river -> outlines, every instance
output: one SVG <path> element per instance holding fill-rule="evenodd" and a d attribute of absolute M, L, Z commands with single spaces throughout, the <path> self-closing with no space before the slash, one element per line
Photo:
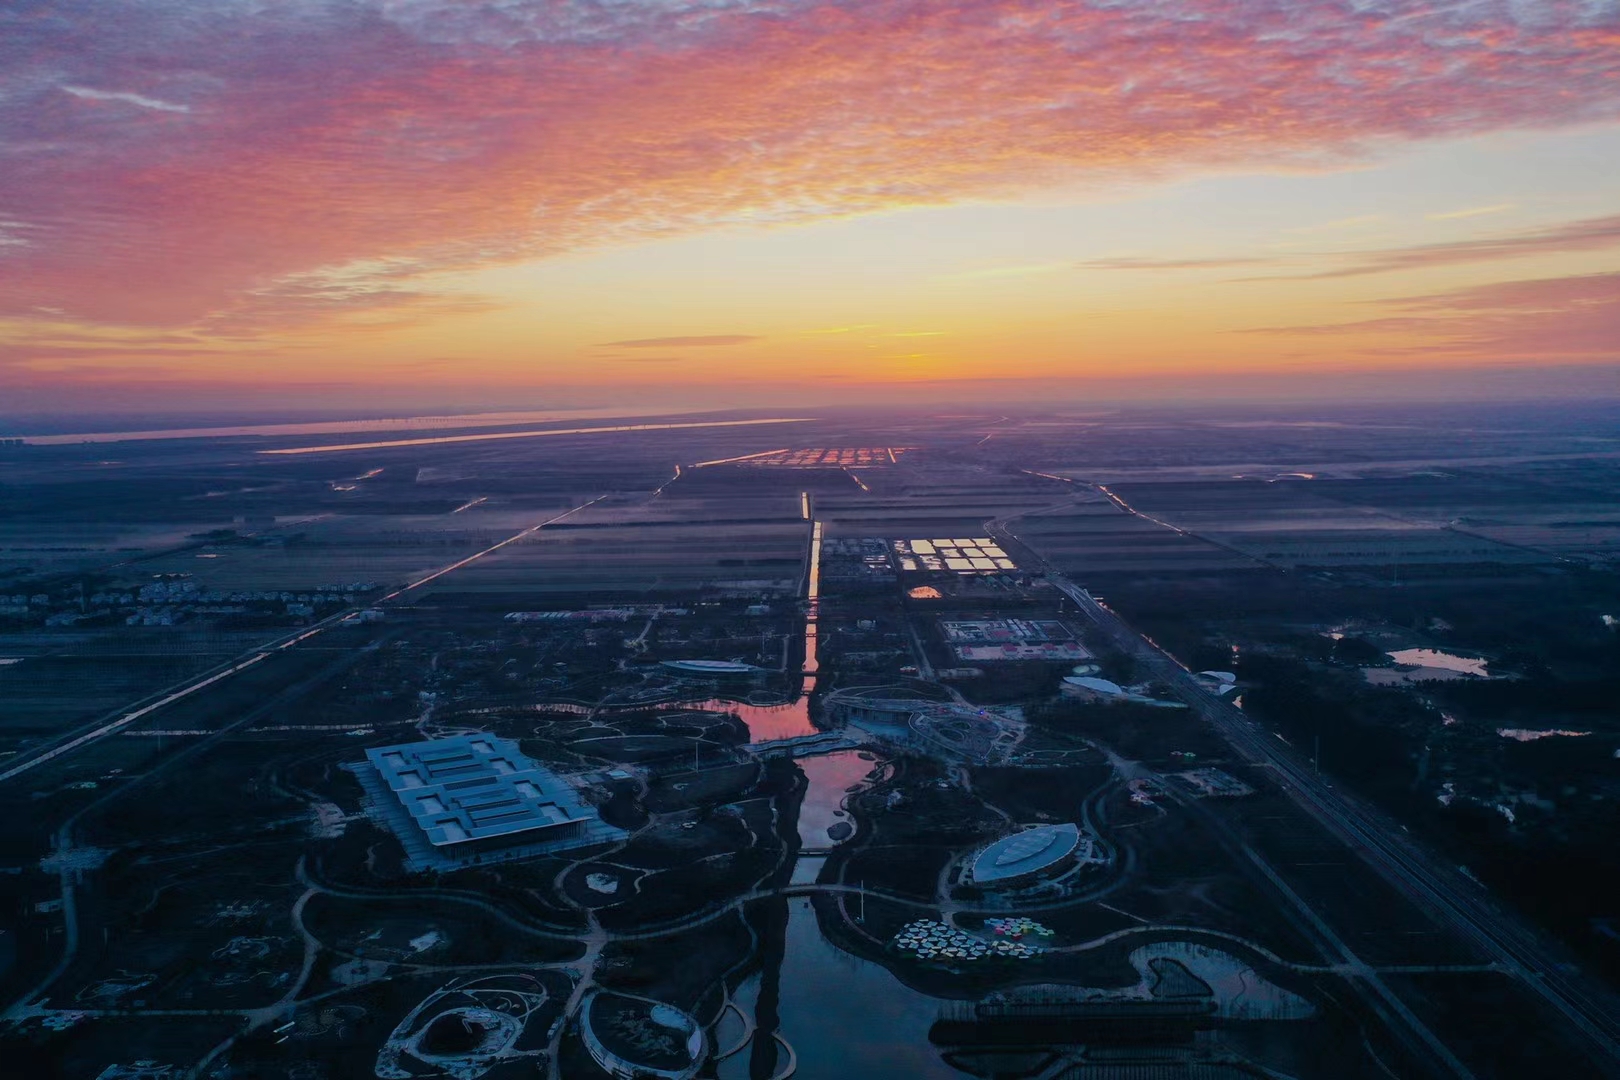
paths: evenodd
<path fill-rule="evenodd" d="M 861 786 L 870 772 L 879 767 L 878 762 L 862 759 L 857 751 L 847 750 L 799 759 L 797 764 L 809 780 L 809 786 L 800 807 L 798 829 L 801 844 L 808 849 L 824 849 L 834 844 L 827 831 L 840 822 L 854 825 L 845 812 L 843 805 L 850 788 Z"/>
<path fill-rule="evenodd" d="M 947 1065 L 928 1042 L 928 1032 L 937 1017 L 940 1002 L 905 985 L 882 966 L 848 954 L 824 939 L 809 898 L 787 898 L 787 922 L 778 971 L 770 973 L 779 995 L 776 1005 L 780 1035 L 797 1056 L 796 1080 L 843 1080 L 858 1076 L 885 1076 L 944 1080 L 965 1075 Z M 850 788 L 861 785 L 881 761 L 863 759 L 858 751 L 840 751 L 798 760 L 809 782 L 801 806 L 797 830 L 806 848 L 824 849 L 834 845 L 825 832 L 831 825 L 847 819 L 839 815 Z M 719 1080 L 766 1080 L 749 1076 L 751 1049 L 746 1049 L 720 1063 Z M 762 976 L 756 973 L 737 988 L 732 998 L 745 1011 L 756 1016 Z M 826 861 L 823 855 L 804 855 L 795 867 L 794 882 L 812 882 Z M 734 1018 L 723 1024 L 717 1043 L 731 1046 L 741 1031 Z M 772 1037 L 762 1027 L 755 1037 Z"/>
<path fill-rule="evenodd" d="M 937 1017 L 940 1002 L 905 985 L 885 968 L 839 950 L 824 939 L 808 898 L 787 899 L 789 911 L 779 979 L 779 1032 L 798 1058 L 795 1080 L 848 1080 L 855 1077 L 892 1077 L 913 1080 L 960 1080 L 965 1075 L 946 1064 L 928 1042 L 928 1032 Z M 750 1052 L 746 1049 L 719 1064 L 719 1080 L 766 1080 L 749 1076 Z M 756 1006 L 761 976 L 755 974 L 733 996 L 740 1006 L 750 1011 Z"/>

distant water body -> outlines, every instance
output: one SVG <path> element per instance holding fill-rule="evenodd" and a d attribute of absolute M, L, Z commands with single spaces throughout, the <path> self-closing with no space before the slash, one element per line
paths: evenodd
<path fill-rule="evenodd" d="M 338 434 L 484 427 L 572 420 L 669 415 L 669 409 L 639 410 L 620 408 L 481 413 L 239 425 L 214 426 L 126 431 L 30 435 L 22 435 L 32 445 L 49 445 L 171 439 Z"/>
<path fill-rule="evenodd" d="M 340 444 L 325 444 L 288 448 L 264 449 L 257 453 L 269 455 L 296 455 L 473 442 L 587 434 L 641 432 L 650 431 L 739 427 L 787 423 L 807 422 L 815 418 L 799 417 L 776 417 L 755 419 L 645 423 L 446 435 Z"/>

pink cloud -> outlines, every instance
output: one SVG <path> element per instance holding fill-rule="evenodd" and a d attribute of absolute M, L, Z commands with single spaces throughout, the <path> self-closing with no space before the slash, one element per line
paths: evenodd
<path fill-rule="evenodd" d="M 523 4 L 408 0 L 256 6 L 69 0 L 0 17 L 0 222 L 20 223 L 0 253 L 0 313 L 58 306 L 79 317 L 148 325 L 188 325 L 208 317 L 248 329 L 379 306 L 412 307 L 408 280 L 414 272 L 588 248 L 736 222 L 765 224 L 1017 191 L 1073 177 L 1160 174 L 1212 164 L 1306 163 L 1348 159 L 1369 142 L 1570 123 L 1620 116 L 1620 14 L 1568 4 L 1389 5 L 1375 12 L 1338 0 L 1016 0 L 633 4 L 546 0 Z M 343 286 L 300 287 L 298 275 L 349 266 Z"/>
<path fill-rule="evenodd" d="M 1394 314 L 1380 318 L 1343 323 L 1256 328 L 1245 332 L 1288 336 L 1399 335 L 1404 339 L 1399 351 L 1405 355 L 1450 354 L 1473 359 L 1498 360 L 1565 361 L 1620 360 L 1620 271 L 1586 275 L 1495 283 L 1445 293 L 1392 299 L 1378 302 Z"/>
<path fill-rule="evenodd" d="M 1561 252 L 1595 250 L 1620 246 L 1620 216 L 1608 216 L 1569 222 L 1545 228 L 1471 240 L 1439 243 L 1351 255 L 1352 265 L 1305 276 L 1309 278 L 1336 278 Z"/>

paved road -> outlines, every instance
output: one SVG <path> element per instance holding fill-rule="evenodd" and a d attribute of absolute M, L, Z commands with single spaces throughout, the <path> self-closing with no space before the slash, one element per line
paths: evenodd
<path fill-rule="evenodd" d="M 1254 764 L 1271 768 L 1290 797 L 1333 834 L 1358 853 L 1415 906 L 1474 946 L 1498 968 L 1515 976 L 1585 1036 L 1609 1073 L 1620 1076 L 1620 997 L 1576 970 L 1560 950 L 1515 916 L 1503 911 L 1477 882 L 1422 849 L 1384 814 L 1334 789 L 1284 745 L 1229 702 L 1210 695 L 1179 662 L 1131 628 L 1087 592 L 1047 566 L 1047 578 L 1100 627 L 1117 646 L 1149 670 L 1152 677 L 1169 683 L 1225 737 L 1239 756 Z M 1029 552 L 1004 521 L 986 524 L 995 538 Z"/>
<path fill-rule="evenodd" d="M 7 781 L 48 762 L 65 756 L 91 743 L 125 728 L 152 713 L 190 696 L 261 662 L 278 651 L 294 647 L 333 628 L 358 617 L 359 608 L 350 608 L 257 647 L 197 676 L 172 685 L 152 696 L 132 704 L 124 711 L 66 734 L 63 740 L 0 772 L 0 782 Z M 500 542 L 414 580 L 376 600 L 367 607 L 386 605 L 435 580 L 521 540 L 603 499 L 603 495 L 528 528 Z"/>

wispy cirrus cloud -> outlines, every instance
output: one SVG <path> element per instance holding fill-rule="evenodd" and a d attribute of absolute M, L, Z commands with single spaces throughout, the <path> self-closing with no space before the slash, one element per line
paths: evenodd
<path fill-rule="evenodd" d="M 28 244 L 6 244 L 0 314 L 57 306 L 84 318 L 148 325 L 186 325 L 303 275 L 367 260 L 398 259 L 427 272 L 586 249 L 735 223 L 764 225 L 1018 192 L 1076 178 L 1157 176 L 1212 165 L 1320 164 L 1350 160 L 1371 143 L 1583 122 L 1620 116 L 1620 14 L 1612 6 L 1388 3 L 1365 7 L 1334 0 L 863 0 L 602 4 L 579 0 L 307 0 L 293 5 L 195 5 L 127 0 L 62 0 L 40 11 L 13 6 L 0 13 L 0 208 L 27 229 Z"/>
<path fill-rule="evenodd" d="M 1310 280 L 1352 277 L 1441 266 L 1620 247 L 1620 216 L 1602 216 L 1472 239 L 1357 251 L 1295 251 L 1284 254 L 1228 255 L 1183 258 L 1118 256 L 1085 260 L 1072 264 L 1044 264 L 1032 267 L 1011 267 L 972 272 L 980 275 L 1013 274 L 1076 269 L 1112 271 L 1173 271 L 1219 269 L 1249 266 L 1319 266 L 1325 262 L 1338 265 L 1306 274 L 1278 274 L 1235 279 L 1241 281 L 1272 280 Z M 1501 205 L 1427 216 L 1429 220 L 1477 217 L 1512 207 Z"/>
<path fill-rule="evenodd" d="M 137 93 L 122 91 L 108 91 L 68 85 L 63 85 L 61 90 L 77 98 L 93 101 L 122 103 L 158 111 L 184 113 L 191 111 L 189 106 L 164 101 Z"/>
<path fill-rule="evenodd" d="M 743 344 L 759 340 L 759 336 L 740 334 L 677 336 L 626 340 L 602 343 L 597 347 L 606 348 L 671 348 L 725 346 Z"/>
<path fill-rule="evenodd" d="M 1399 336 L 1399 351 L 1406 354 L 1443 353 L 1484 360 L 1588 361 L 1620 359 L 1620 273 L 1614 272 L 1494 283 L 1449 292 L 1388 299 L 1375 303 L 1391 313 L 1377 318 L 1334 323 L 1250 328 L 1242 333 L 1304 337 Z"/>
<path fill-rule="evenodd" d="M 410 269 L 370 266 L 291 274 L 264 285 L 248 288 L 229 298 L 226 304 L 191 324 L 197 331 L 224 338 L 254 338 L 291 327 L 308 329 L 341 327 L 351 330 L 361 326 L 373 329 L 408 325 L 430 317 L 491 311 L 501 305 L 480 295 L 428 290 L 410 285 Z"/>
<path fill-rule="evenodd" d="M 179 358 L 217 360 L 226 360 L 239 356 L 239 350 L 217 347 L 198 340 L 170 336 L 144 337 L 138 335 L 126 338 L 110 337 L 101 340 L 45 337 L 28 340 L 0 342 L 0 372 L 9 378 L 28 371 L 49 372 L 110 369 L 120 364 L 150 364 L 161 366 Z"/>
<path fill-rule="evenodd" d="M 840 335 L 856 333 L 867 330 L 875 329 L 877 324 L 855 324 L 854 325 L 805 330 L 800 333 L 810 336 L 833 335 Z"/>
<path fill-rule="evenodd" d="M 1173 258 L 1117 257 L 1088 260 L 1075 264 L 1078 269 L 1105 270 L 1166 270 L 1173 271 L 1229 268 L 1233 267 L 1277 263 L 1279 258 L 1272 256 L 1218 256 L 1198 258 Z"/>
<path fill-rule="evenodd" d="M 1543 228 L 1468 240 L 1427 244 L 1346 255 L 1349 265 L 1305 275 L 1309 279 L 1339 278 L 1548 254 L 1606 249 L 1620 245 L 1620 215 L 1579 220 Z"/>
<path fill-rule="evenodd" d="M 1438 221 L 1467 219 L 1500 213 L 1515 209 L 1517 204 L 1509 203 L 1496 204 L 1464 208 L 1447 211 L 1430 213 L 1425 215 L 1426 219 Z"/>
<path fill-rule="evenodd" d="M 1080 268 L 1110 270 L 1219 268 L 1244 265 L 1319 266 L 1324 262 L 1337 265 L 1307 273 L 1282 273 L 1232 279 L 1239 282 L 1283 280 L 1317 280 L 1354 277 L 1461 264 L 1507 260 L 1515 258 L 1600 250 L 1620 246 L 1620 216 L 1604 216 L 1459 241 L 1448 241 L 1387 248 L 1341 251 L 1295 251 L 1287 254 L 1186 259 L 1121 258 L 1093 260 L 1077 264 Z M 1443 215 L 1427 215 L 1428 219 L 1475 217 L 1498 208 L 1483 208 Z"/>

